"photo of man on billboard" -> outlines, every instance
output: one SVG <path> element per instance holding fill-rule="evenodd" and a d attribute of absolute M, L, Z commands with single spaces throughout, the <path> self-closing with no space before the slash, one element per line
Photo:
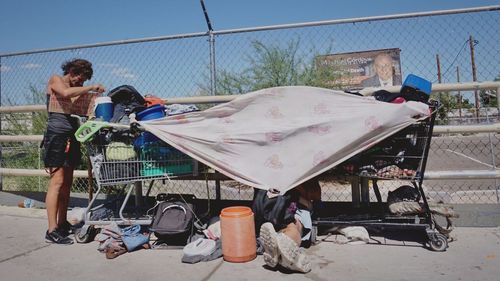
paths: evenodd
<path fill-rule="evenodd" d="M 372 64 L 372 68 L 375 74 L 368 78 L 361 81 L 362 87 L 381 87 L 397 85 L 401 85 L 402 83 L 401 75 L 398 73 L 396 73 L 396 69 L 394 65 L 394 60 L 390 54 L 381 52 L 374 59 Z"/>

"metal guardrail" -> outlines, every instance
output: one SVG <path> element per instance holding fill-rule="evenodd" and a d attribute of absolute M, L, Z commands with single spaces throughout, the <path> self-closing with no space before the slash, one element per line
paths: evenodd
<path fill-rule="evenodd" d="M 455 180 L 488 179 L 500 179 L 500 169 L 493 170 L 480 170 L 442 171 L 426 171 L 424 179 L 429 180 Z M 49 175 L 45 170 L 31 169 L 16 169 L 0 168 L 0 175 L 7 176 L 39 176 L 48 177 Z M 74 178 L 88 178 L 88 171 L 80 170 L 74 170 Z M 211 179 L 211 176 L 199 178 L 202 179 Z"/>
<path fill-rule="evenodd" d="M 496 81 L 487 81 L 483 82 L 452 83 L 440 84 L 433 84 L 432 93 L 461 91 L 474 90 L 485 90 L 490 89 L 497 90 L 497 96 L 500 101 L 500 82 Z M 186 97 L 169 98 L 165 99 L 165 104 L 205 104 L 222 103 L 231 101 L 237 97 L 237 95 L 229 95 L 208 96 Z M 41 112 L 46 110 L 46 105 L 24 105 L 20 106 L 4 106 L 0 107 L 0 113 L 12 113 Z M 385 90 L 394 93 L 401 91 L 401 86 L 389 86 L 387 87 L 368 87 L 359 91 L 363 96 L 368 96 L 379 90 Z M 500 111 L 500 103 L 498 107 Z"/>
<path fill-rule="evenodd" d="M 434 135 L 445 134 L 467 133 L 465 134 L 473 133 L 500 133 L 500 123 L 495 124 L 479 125 L 453 126 L 434 126 Z M 43 135 L 0 135 L 0 143 L 17 142 L 39 142 L 43 140 Z"/>

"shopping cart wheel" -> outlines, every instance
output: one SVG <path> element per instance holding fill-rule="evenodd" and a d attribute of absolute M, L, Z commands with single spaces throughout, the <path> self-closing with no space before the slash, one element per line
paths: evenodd
<path fill-rule="evenodd" d="M 447 238 L 446 236 L 440 233 L 436 233 L 432 235 L 430 235 L 429 240 L 429 246 L 431 250 L 441 252 L 441 251 L 445 251 L 448 247 L 448 243 Z"/>
<path fill-rule="evenodd" d="M 83 227 L 75 231 L 75 235 L 74 236 L 77 243 L 88 243 L 92 241 L 97 233 L 97 230 L 92 226 L 84 225 Z"/>

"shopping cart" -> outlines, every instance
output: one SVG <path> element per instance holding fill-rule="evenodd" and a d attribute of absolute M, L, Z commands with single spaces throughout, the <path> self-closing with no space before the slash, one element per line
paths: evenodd
<path fill-rule="evenodd" d="M 85 143 L 91 166 L 93 177 L 97 185 L 97 190 L 86 208 L 85 223 L 75 235 L 77 242 L 85 243 L 90 241 L 99 227 L 113 223 L 120 225 L 128 225 L 132 224 L 147 225 L 151 224 L 151 217 L 138 206 L 131 210 L 126 209 L 132 193 L 135 189 L 136 203 L 139 196 L 142 200 L 142 182 L 149 182 L 149 186 L 144 197 L 149 198 L 150 192 L 155 180 L 165 180 L 169 181 L 174 177 L 196 174 L 198 169 L 196 161 L 172 147 L 161 141 L 149 132 L 141 132 L 137 127 L 103 122 L 87 121 L 76 133 L 77 139 Z M 113 199 L 103 204 L 95 206 L 99 196 L 105 187 L 111 187 L 118 192 Z"/>
<path fill-rule="evenodd" d="M 349 215 L 328 216 L 323 214 L 313 220 L 313 242 L 317 241 L 318 228 L 325 227 L 330 230 L 336 227 L 353 226 L 361 226 L 379 231 L 392 230 L 410 230 L 424 233 L 424 241 L 433 251 L 445 251 L 448 245 L 447 233 L 437 225 L 430 208 L 422 186 L 426 167 L 436 113 L 439 106 L 438 102 L 433 101 L 430 105 L 432 112 L 431 116 L 402 130 L 337 166 L 331 173 L 341 177 L 350 176 L 366 181 L 371 180 L 373 184 L 373 190 L 378 202 L 378 207 L 373 209 L 374 212 Z M 422 208 L 422 213 L 409 215 L 393 215 L 388 212 L 386 207 L 383 203 L 377 182 L 383 180 L 398 180 L 398 182 L 409 182 L 414 189 L 419 195 L 416 200 Z"/>

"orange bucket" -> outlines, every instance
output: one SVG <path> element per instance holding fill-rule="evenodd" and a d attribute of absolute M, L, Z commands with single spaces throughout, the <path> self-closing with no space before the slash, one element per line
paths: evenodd
<path fill-rule="evenodd" d="M 225 261 L 239 263 L 250 261 L 256 258 L 256 239 L 255 232 L 254 215 L 252 211 L 249 207 L 242 206 L 226 207 L 221 212 L 220 217 L 222 248 L 223 258 Z"/>

